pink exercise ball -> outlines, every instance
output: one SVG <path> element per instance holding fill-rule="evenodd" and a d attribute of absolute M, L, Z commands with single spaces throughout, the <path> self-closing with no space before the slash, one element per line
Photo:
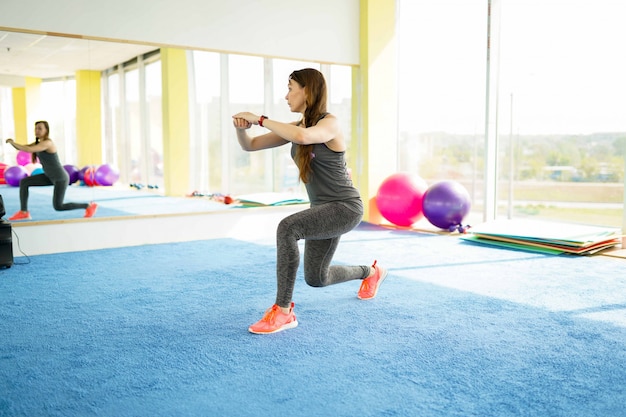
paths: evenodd
<path fill-rule="evenodd" d="M 390 222 L 398 226 L 409 227 L 423 217 L 423 198 L 424 194 L 428 188 L 427 182 L 417 175 L 405 173 L 397 173 L 390 176 L 383 181 L 379 188 L 375 199 L 378 209 L 383 217 Z"/>
<path fill-rule="evenodd" d="M 6 184 L 5 173 L 5 172 L 8 167 L 8 165 L 3 163 L 0 163 L 0 184 Z"/>
<path fill-rule="evenodd" d="M 31 163 L 31 153 L 24 151 L 20 150 L 17 154 L 16 158 L 18 166 L 24 166 L 30 163 Z"/>

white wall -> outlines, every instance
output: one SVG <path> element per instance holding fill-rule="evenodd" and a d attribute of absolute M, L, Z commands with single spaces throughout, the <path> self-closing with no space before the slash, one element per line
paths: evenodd
<path fill-rule="evenodd" d="M 21 30 L 87 37 L 93 39 L 140 42 L 158 45 L 285 58 L 351 65 L 359 65 L 359 0 L 176 0 L 107 0 L 103 1 L 87 0 L 0 0 L 0 27 L 11 30 Z"/>

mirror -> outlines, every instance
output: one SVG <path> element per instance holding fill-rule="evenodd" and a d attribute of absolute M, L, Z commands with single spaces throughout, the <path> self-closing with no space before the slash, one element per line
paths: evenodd
<path fill-rule="evenodd" d="M 26 132 L 29 144 L 34 139 L 30 118 L 49 120 L 51 136 L 57 146 L 61 163 L 65 165 L 75 165 L 69 161 L 76 160 L 76 94 L 75 83 L 66 82 L 74 79 L 77 72 L 82 70 L 103 71 L 158 49 L 156 46 L 91 40 L 86 39 L 7 31 L 0 31 L 0 136 L 3 145 L 0 149 L 0 162 L 5 163 L 4 170 L 9 169 L 8 178 L 2 177 L 4 184 L 0 186 L 0 192 L 3 196 L 8 218 L 19 209 L 19 178 L 22 174 L 12 168 L 23 167 L 30 174 L 40 167 L 24 160 L 24 153 L 16 150 L 4 141 L 17 136 L 14 127 L 14 114 L 14 89 L 24 88 L 27 82 L 42 80 L 39 96 L 35 98 L 39 110 L 37 116 L 27 115 Z M 119 191 L 102 194 L 103 190 L 82 186 L 75 183 L 66 191 L 65 202 L 85 202 L 107 199 L 111 204 L 101 204 L 97 216 L 115 216 L 129 213 L 124 204 L 124 198 L 138 195 L 135 189 L 124 188 Z M 55 211 L 52 206 L 52 186 L 44 187 L 31 187 L 28 203 L 34 220 L 63 220 L 83 217 L 82 210 Z M 137 209 L 129 212 L 137 214 Z"/>
<path fill-rule="evenodd" d="M 288 59 L 272 58 L 272 71 L 267 75 L 264 57 L 195 50 L 182 54 L 173 49 L 166 52 L 155 45 L 142 45 L 8 32 L 1 32 L 0 47 L 10 48 L 15 55 L 6 71 L 0 66 L 0 117 L 8 113 L 7 125 L 13 125 L 13 112 L 2 112 L 3 103 L 11 102 L 12 87 L 24 85 L 26 81 L 41 80 L 41 93 L 44 111 L 37 116 L 29 114 L 28 129 L 23 135 L 33 138 L 32 125 L 38 119 L 49 120 L 51 135 L 58 147 L 62 163 L 90 159 L 118 165 L 120 176 L 117 183 L 134 196 L 164 193 L 163 148 L 163 118 L 179 111 L 180 106 L 173 105 L 163 110 L 161 62 L 168 59 L 170 71 L 177 71 L 174 81 L 186 78 L 190 86 L 189 95 L 183 94 L 172 100 L 170 90 L 169 103 L 190 102 L 192 107 L 180 111 L 177 121 L 189 117 L 189 155 L 170 160 L 170 174 L 190 177 L 184 181 L 169 181 L 168 193 L 186 201 L 168 208 L 175 213 L 225 209 L 224 204 L 207 198 L 184 198 L 185 194 L 195 194 L 201 197 L 224 194 L 236 196 L 271 192 L 304 194 L 303 185 L 297 182 L 296 169 L 286 146 L 264 153 L 242 153 L 237 144 L 230 114 L 244 109 L 262 114 L 266 112 L 281 120 L 295 120 L 296 116 L 290 112 L 285 100 L 287 77 L 296 68 L 313 67 L 323 71 L 329 81 L 330 103 L 335 111 L 342 116 L 342 130 L 350 136 L 352 124 L 351 116 L 352 70 L 351 66 Z M 85 69 L 93 71 L 96 76 L 91 85 L 96 85 L 102 95 L 101 118 L 96 117 L 93 124 L 103 122 L 102 153 L 95 158 L 76 158 L 77 153 L 91 147 L 81 145 L 86 137 L 74 115 L 90 107 L 77 104 L 77 96 L 89 91 L 80 81 Z M 99 200 L 93 187 L 73 187 L 66 195 L 67 201 Z M 46 196 L 43 204 L 55 221 L 63 216 L 82 217 L 78 214 L 52 211 L 50 196 Z M 20 39 L 23 52 L 19 52 L 7 46 L 13 35 Z M 140 208 L 136 198 L 116 201 L 128 203 L 120 211 Z M 15 132 L 5 132 L 0 122 L 0 138 L 15 137 Z M 10 157 L 0 154 L 0 159 L 7 163 L 15 163 L 15 152 Z M 187 142 L 187 138 L 169 134 L 166 139 Z M 18 210 L 19 199 L 15 196 L 12 209 Z M 137 213 L 134 209 L 132 215 L 155 214 L 154 211 Z M 32 187 L 31 196 L 42 191 Z M 97 217 L 106 214 L 99 207 Z M 177 182 L 177 190 L 173 192 L 172 182 Z M 141 185 L 142 194 L 132 185 Z M 229 94 L 222 94 L 226 86 Z M 183 64 L 171 66 L 172 62 Z M 269 83 L 272 89 L 264 88 Z"/>

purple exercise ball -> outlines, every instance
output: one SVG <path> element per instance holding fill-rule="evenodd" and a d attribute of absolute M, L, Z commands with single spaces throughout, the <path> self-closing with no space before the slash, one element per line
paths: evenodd
<path fill-rule="evenodd" d="M 25 167 L 19 165 L 9 167 L 5 170 L 4 175 L 6 183 L 12 186 L 17 187 L 22 179 L 28 177 L 29 174 Z"/>
<path fill-rule="evenodd" d="M 69 176 L 69 183 L 72 184 L 78 181 L 79 181 L 79 175 L 80 171 L 78 167 L 74 165 L 70 164 L 65 164 L 64 167 Z"/>
<path fill-rule="evenodd" d="M 460 226 L 465 216 L 469 213 L 471 206 L 470 195 L 463 185 L 455 181 L 445 180 L 434 184 L 427 189 L 424 195 L 423 202 L 423 209 L 424 215 L 430 223 L 442 229 L 451 229 L 449 228 Z"/>
<path fill-rule="evenodd" d="M 119 170 L 110 164 L 106 163 L 98 167 L 95 173 L 95 180 L 97 184 L 104 186 L 110 186 L 114 184 L 119 178 Z"/>

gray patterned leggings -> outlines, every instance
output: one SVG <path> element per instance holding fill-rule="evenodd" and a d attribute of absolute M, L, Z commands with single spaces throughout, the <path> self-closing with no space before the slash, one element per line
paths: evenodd
<path fill-rule="evenodd" d="M 69 180 L 70 179 L 52 182 L 45 174 L 37 174 L 32 176 L 26 177 L 20 181 L 20 209 L 23 211 L 28 211 L 29 186 L 45 186 L 54 185 L 53 194 L 53 207 L 56 211 L 60 211 L 80 209 L 86 209 L 89 205 L 86 203 L 64 203 L 65 192 L 69 184 Z"/>
<path fill-rule="evenodd" d="M 349 209 L 341 203 L 328 203 L 315 206 L 287 217 L 279 223 L 277 231 L 277 289 L 276 304 L 285 308 L 290 306 L 300 259 L 298 240 L 305 239 L 304 260 L 304 277 L 307 284 L 314 287 L 321 287 L 348 281 L 366 278 L 370 272 L 370 266 L 346 266 L 330 265 L 341 236 L 355 228 L 361 221 L 362 215 Z"/>

